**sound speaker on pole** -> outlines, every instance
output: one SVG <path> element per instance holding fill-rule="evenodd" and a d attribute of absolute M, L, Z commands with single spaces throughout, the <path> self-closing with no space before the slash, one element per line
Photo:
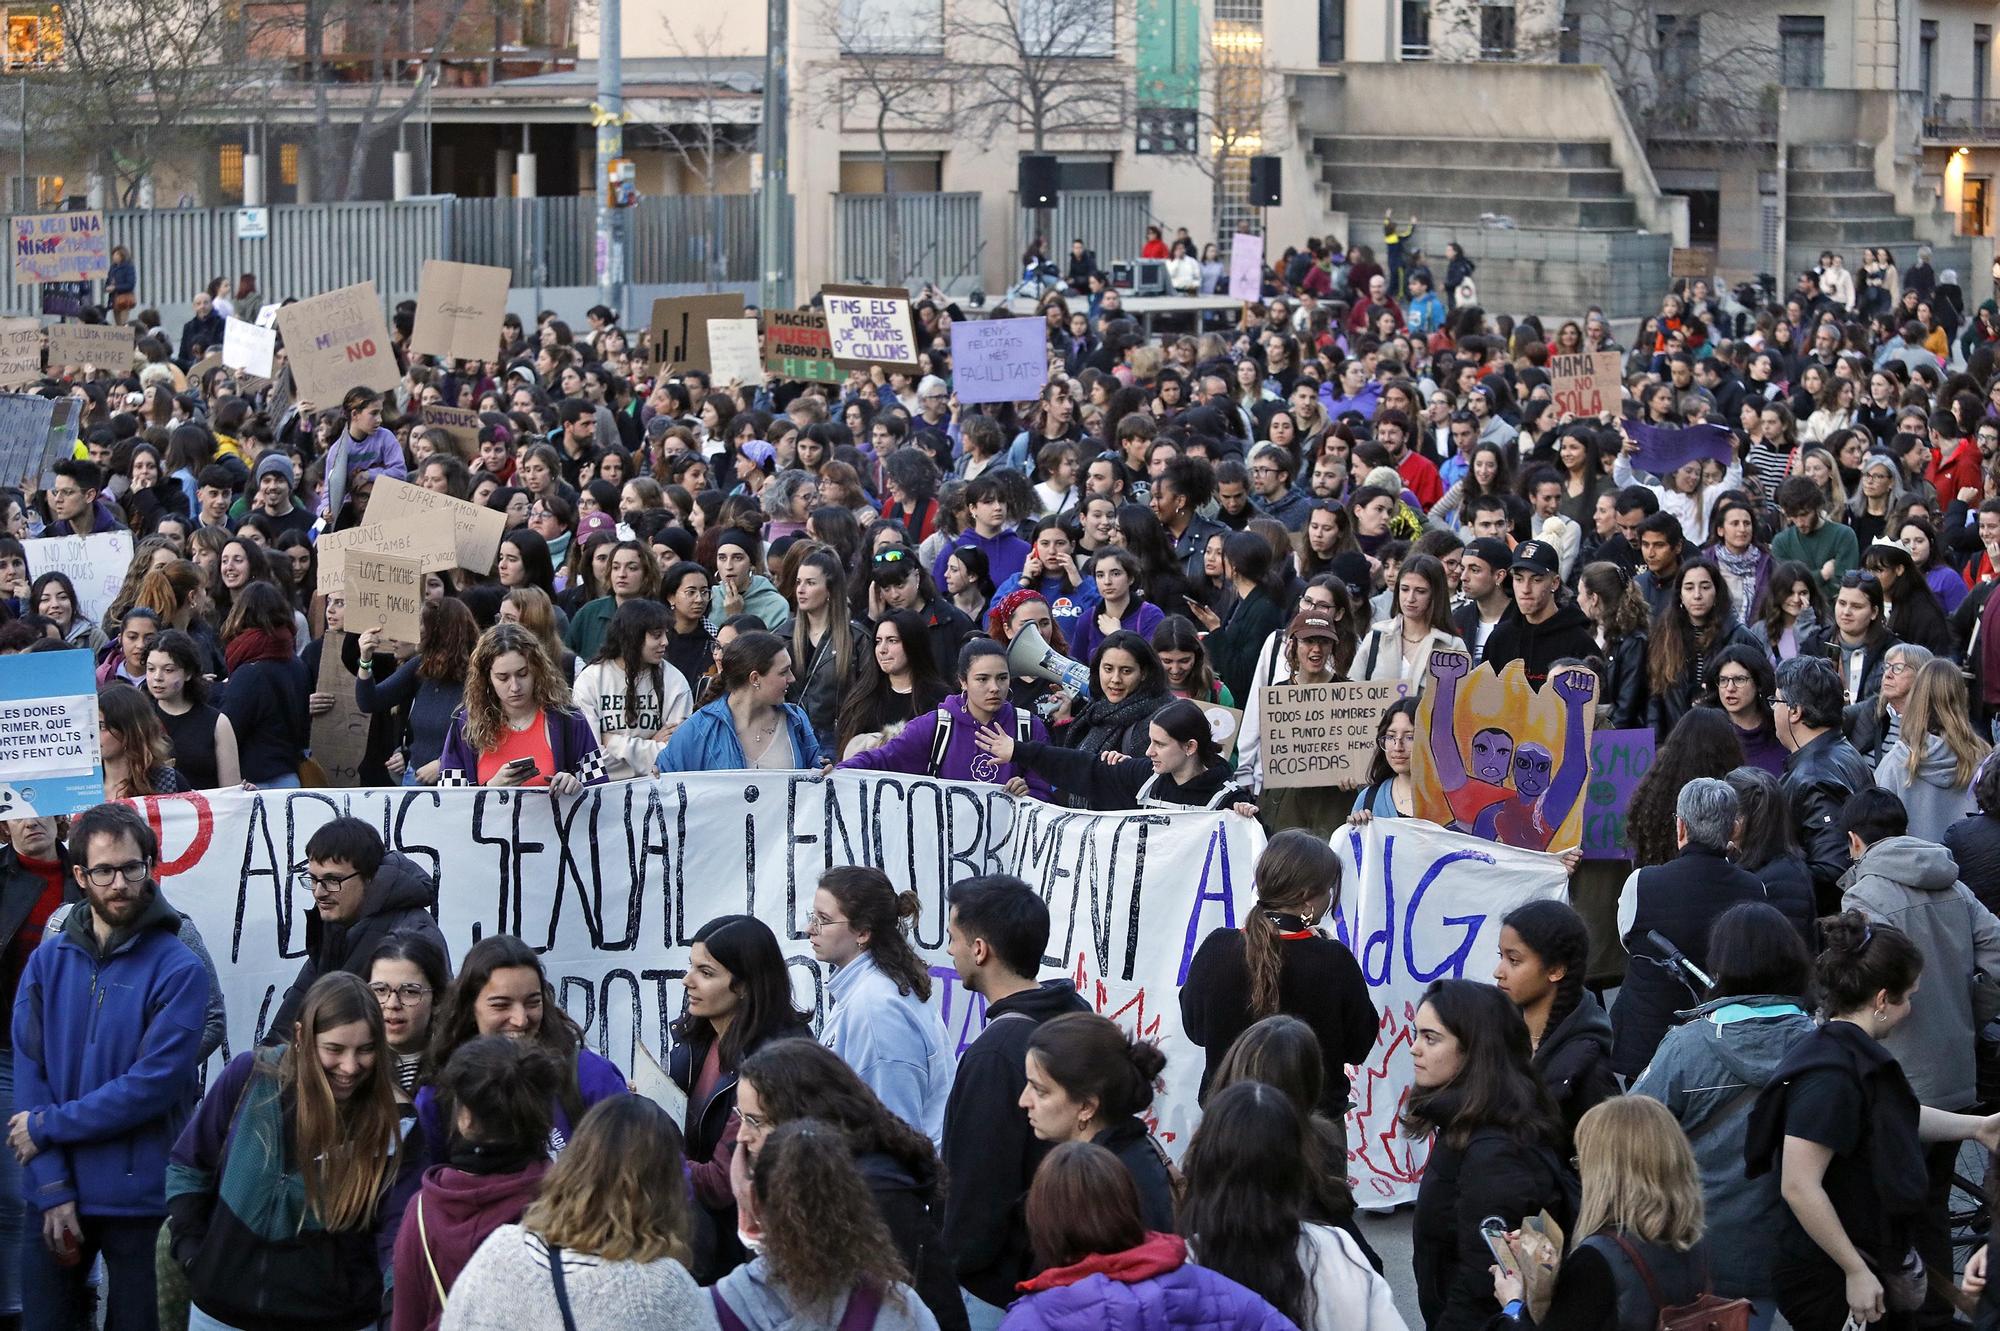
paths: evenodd
<path fill-rule="evenodd" d="M 1019 157 L 1017 190 L 1022 207 L 1040 208 L 1053 206 L 1058 192 L 1058 165 L 1056 156 L 1044 154 L 1030 154 Z"/>
<path fill-rule="evenodd" d="M 1252 156 L 1249 163 L 1249 189 L 1251 205 L 1256 207 L 1279 206 L 1282 198 L 1281 171 L 1281 159 L 1277 156 Z"/>

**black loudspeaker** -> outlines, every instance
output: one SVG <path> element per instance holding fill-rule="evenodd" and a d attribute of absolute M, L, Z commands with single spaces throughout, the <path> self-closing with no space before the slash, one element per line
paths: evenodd
<path fill-rule="evenodd" d="M 1256 207 L 1279 206 L 1282 200 L 1281 159 L 1277 156 L 1252 156 L 1249 163 L 1249 191 L 1251 204 Z"/>
<path fill-rule="evenodd" d="M 1056 156 L 1043 154 L 1022 155 L 1019 160 L 1017 188 L 1021 206 L 1038 208 L 1054 206 L 1058 191 L 1058 164 Z"/>

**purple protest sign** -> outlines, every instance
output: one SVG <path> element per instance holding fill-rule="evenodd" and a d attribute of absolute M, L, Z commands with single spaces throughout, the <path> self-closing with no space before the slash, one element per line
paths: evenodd
<path fill-rule="evenodd" d="M 1663 480 L 1691 461 L 1711 458 L 1726 467 L 1734 458 L 1732 434 L 1726 427 L 1712 423 L 1684 428 L 1656 427 L 1629 419 L 1624 422 L 1625 433 L 1640 447 L 1632 459 L 1633 466 Z"/>
<path fill-rule="evenodd" d="M 1590 773 L 1585 793 L 1581 850 L 1584 859 L 1630 859 L 1625 824 L 1633 792 L 1653 760 L 1656 744 L 1655 732 L 1649 728 L 1598 730 L 1592 732 Z"/>
<path fill-rule="evenodd" d="M 1038 397 L 1048 377 L 1049 347 L 1045 322 L 1040 317 L 956 321 L 951 325 L 952 384 L 961 404 L 1031 401 Z"/>
<path fill-rule="evenodd" d="M 1233 236 L 1230 251 L 1230 270 L 1228 294 L 1231 298 L 1247 301 L 1255 301 L 1261 298 L 1264 250 L 1263 236 L 1238 232 Z"/>

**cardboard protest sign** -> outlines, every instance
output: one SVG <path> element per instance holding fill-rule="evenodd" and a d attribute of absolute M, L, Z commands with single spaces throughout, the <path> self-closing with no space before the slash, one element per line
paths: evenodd
<path fill-rule="evenodd" d="M 1225 756 L 1232 756 L 1236 749 L 1240 735 L 1244 713 L 1241 709 L 1227 707 L 1215 702 L 1198 702 L 1209 725 L 1211 734 L 1220 752 Z"/>
<path fill-rule="evenodd" d="M 1554 354 L 1549 360 L 1552 394 L 1558 415 L 1593 417 L 1605 412 L 1617 413 L 1622 399 L 1621 358 L 1617 352 Z"/>
<path fill-rule="evenodd" d="M 952 386 L 962 404 L 1028 401 L 1036 400 L 1048 378 L 1049 344 L 1045 322 L 1038 318 L 1003 318 L 954 322 L 949 332 L 952 357 Z"/>
<path fill-rule="evenodd" d="M 329 632 L 323 643 L 315 691 L 333 696 L 334 707 L 310 719 L 311 758 L 324 770 L 330 787 L 349 788 L 361 785 L 360 767 L 366 754 L 371 718 L 360 711 L 356 702 L 356 676 L 346 668 L 343 659 L 345 632 Z M 322 576 L 328 565 L 322 562 Z"/>
<path fill-rule="evenodd" d="M 48 362 L 51 368 L 62 366 L 96 366 L 121 374 L 128 372 L 132 364 L 135 342 L 133 325 L 74 323 L 64 322 L 48 327 Z"/>
<path fill-rule="evenodd" d="M 34 318 L 0 319 L 0 388 L 17 388 L 42 379 L 42 334 L 40 322 Z"/>
<path fill-rule="evenodd" d="M 909 295 L 904 289 L 830 285 L 821 287 L 832 359 L 841 370 L 865 369 L 876 366 L 914 371 L 918 368 L 916 341 Z"/>
<path fill-rule="evenodd" d="M 350 548 L 343 552 L 344 625 L 350 632 L 379 628 L 385 637 L 411 643 L 420 641 L 420 619 L 423 602 L 423 570 L 420 560 Z"/>
<path fill-rule="evenodd" d="M 0 656 L 0 821 L 72 814 L 103 802 L 105 795 L 99 743 L 97 685 L 89 652 L 63 651 Z"/>
<path fill-rule="evenodd" d="M 14 281 L 21 284 L 102 280 L 108 276 L 109 244 L 102 211 L 89 210 L 13 217 Z"/>
<path fill-rule="evenodd" d="M 477 411 L 443 406 L 421 407 L 421 423 L 425 428 L 442 434 L 448 438 L 460 459 L 469 463 L 478 455 L 479 433 L 483 425 L 480 415 Z"/>
<path fill-rule="evenodd" d="M 1652 728 L 1597 731 L 1592 735 L 1589 782 L 1586 789 L 1581 847 L 1585 859 L 1630 859 L 1624 823 L 1633 793 L 1652 761 L 1658 740 Z"/>
<path fill-rule="evenodd" d="M 1228 296 L 1248 302 L 1261 299 L 1264 247 L 1264 238 L 1259 235 L 1236 233 L 1231 240 Z"/>
<path fill-rule="evenodd" d="M 0 484 L 24 490 L 39 488 L 44 469 L 53 460 L 48 457 L 50 427 L 55 405 L 52 400 L 35 395 L 17 394 L 0 394 Z"/>
<path fill-rule="evenodd" d="M 1376 732 L 1383 711 L 1410 691 L 1405 683 L 1364 681 L 1318 685 L 1280 684 L 1265 687 L 1262 702 L 1261 754 L 1266 788 L 1316 787 L 1357 788 L 1364 784 L 1376 749 Z"/>
<path fill-rule="evenodd" d="M 1579 845 L 1598 681 L 1588 669 L 1553 671 L 1543 689 L 1533 688 L 1519 660 L 1497 673 L 1489 663 L 1472 671 L 1467 653 L 1439 650 L 1431 655 L 1430 680 L 1418 709 L 1412 777 L 1417 816 L 1458 831 L 1536 851 L 1564 852 Z"/>
<path fill-rule="evenodd" d="M 455 360 L 492 359 L 498 354 L 499 336 L 511 280 L 510 268 L 428 259 L 422 265 L 413 330 L 409 342 L 410 351 Z"/>
<path fill-rule="evenodd" d="M 710 319 L 742 318 L 745 306 L 742 297 L 732 294 L 662 297 L 654 302 L 647 337 L 654 359 L 661 364 L 663 375 L 675 369 L 711 370 L 708 325 Z"/>
<path fill-rule="evenodd" d="M 843 375 L 832 362 L 825 313 L 821 309 L 771 310 L 764 313 L 765 364 L 770 373 L 785 379 L 826 383 L 839 383 Z"/>
<path fill-rule="evenodd" d="M 1677 248 L 1670 250 L 1669 279 L 1682 279 L 1705 278 L 1714 272 L 1714 259 L 1709 251 L 1698 248 Z"/>
<path fill-rule="evenodd" d="M 382 306 L 372 279 L 282 306 L 276 318 L 296 384 L 296 395 L 319 409 L 337 407 L 348 390 L 361 385 L 387 393 L 397 387 L 400 376 Z"/>
<path fill-rule="evenodd" d="M 1726 427 L 1714 422 L 1682 428 L 1650 426 L 1636 419 L 1623 422 L 1626 435 L 1640 447 L 1631 458 L 1632 466 L 1664 481 L 1689 462 L 1712 459 L 1726 468 L 1735 457 L 1733 433 Z"/>
<path fill-rule="evenodd" d="M 133 557 L 133 534 L 120 530 L 89 535 L 35 538 L 23 542 L 30 579 L 52 571 L 67 574 L 75 588 L 78 616 L 98 623 L 116 598 Z"/>
<path fill-rule="evenodd" d="M 505 514 L 383 475 L 375 479 L 366 514 L 369 525 L 385 527 L 407 519 L 435 522 L 447 518 L 452 525 L 459 567 L 477 573 L 491 572 L 505 528 Z"/>
<path fill-rule="evenodd" d="M 444 572 L 457 568 L 457 544 L 454 528 L 433 515 L 404 518 L 389 522 L 371 521 L 363 525 L 336 532 L 321 533 L 315 546 L 321 560 L 317 589 L 323 593 L 344 591 L 343 561 L 347 553 L 357 551 L 388 554 L 416 561 L 423 573 Z M 371 500 L 369 515 L 372 520 L 376 514 Z"/>
<path fill-rule="evenodd" d="M 710 318 L 706 321 L 710 374 L 715 385 L 726 385 L 730 383 L 759 384 L 764 379 L 759 349 L 757 320 L 753 318 Z"/>
<path fill-rule="evenodd" d="M 226 322 L 224 341 L 220 353 L 222 365 L 261 378 L 269 379 L 275 371 L 276 331 L 231 316 Z"/>

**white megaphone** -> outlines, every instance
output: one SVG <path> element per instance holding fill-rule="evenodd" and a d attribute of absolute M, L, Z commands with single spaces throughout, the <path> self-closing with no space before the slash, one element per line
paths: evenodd
<path fill-rule="evenodd" d="M 1035 626 L 1031 624 L 1021 628 L 1013 638 L 1007 657 L 1011 673 L 1016 675 L 1048 680 L 1073 693 L 1084 694 L 1089 688 L 1089 672 L 1086 666 L 1061 654 L 1048 645 Z"/>

